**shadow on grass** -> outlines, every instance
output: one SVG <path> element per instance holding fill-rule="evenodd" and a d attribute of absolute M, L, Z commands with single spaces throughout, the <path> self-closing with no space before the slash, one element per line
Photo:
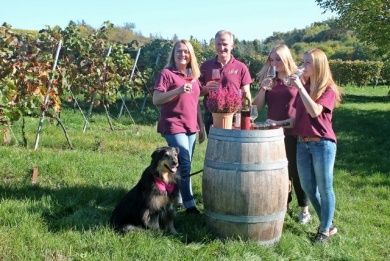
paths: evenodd
<path fill-rule="evenodd" d="M 49 230 L 54 233 L 66 230 L 76 230 L 80 231 L 93 230 L 108 226 L 109 219 L 114 208 L 117 203 L 128 191 L 120 188 L 92 186 L 63 187 L 58 189 L 42 187 L 37 185 L 13 186 L 0 185 L 0 200 L 4 199 L 15 200 L 30 200 L 38 203 L 28 209 L 32 213 L 41 215 Z M 210 241 L 216 238 L 206 228 L 204 215 L 188 215 L 183 211 L 179 211 L 175 220 L 175 226 L 181 235 L 178 236 L 183 243 L 201 242 Z"/>
<path fill-rule="evenodd" d="M 46 223 L 50 231 L 54 232 L 66 229 L 86 230 L 95 228 L 99 226 L 105 226 L 108 222 L 109 216 L 117 198 L 118 198 L 127 191 L 115 188 L 104 188 L 96 186 L 62 187 L 57 189 L 53 188 L 40 187 L 39 185 L 28 185 L 20 187 L 0 185 L 0 194 L 2 199 L 23 200 L 29 199 L 38 203 L 40 207 L 32 207 L 31 212 L 40 212 Z"/>
<path fill-rule="evenodd" d="M 353 174 L 368 175 L 378 173 L 389 175 L 390 171 L 389 157 L 390 141 L 389 137 L 390 131 L 390 111 L 371 110 L 367 111 L 350 109 L 346 109 L 342 107 L 335 112 L 334 119 L 334 128 L 338 137 L 338 149 L 336 159 L 336 168 L 340 167 L 345 169 Z M 370 98 L 374 99 L 376 97 L 366 97 L 363 99 Z M 390 186 L 389 181 L 384 184 Z"/>
<path fill-rule="evenodd" d="M 374 96 L 356 95 L 347 95 L 343 96 L 343 102 L 354 103 L 363 103 L 361 104 L 368 103 L 383 103 L 390 102 L 390 95 L 384 96 Z"/>

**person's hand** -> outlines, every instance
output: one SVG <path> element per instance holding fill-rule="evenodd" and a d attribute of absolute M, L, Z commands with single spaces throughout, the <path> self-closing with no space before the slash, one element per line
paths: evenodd
<path fill-rule="evenodd" d="M 205 128 L 204 126 L 200 128 L 199 135 L 199 144 L 203 143 L 204 142 L 206 138 L 206 133 Z"/>
<path fill-rule="evenodd" d="M 260 88 L 264 89 L 265 91 L 270 90 L 272 89 L 273 83 L 273 79 L 272 79 L 268 77 L 264 79 L 263 80 L 260 85 Z"/>
<path fill-rule="evenodd" d="M 294 74 L 290 76 L 289 77 L 291 86 L 290 84 L 290 86 L 297 88 L 298 90 L 302 88 L 304 88 L 302 83 L 300 79 L 301 78 Z"/>
<path fill-rule="evenodd" d="M 192 83 L 185 83 L 182 88 L 182 93 L 190 93 L 192 90 Z"/>
<path fill-rule="evenodd" d="M 285 120 L 280 120 L 280 121 L 268 119 L 264 122 L 267 124 L 271 127 L 276 127 L 291 128 L 293 127 L 293 123 L 295 119 L 293 118 L 289 118 Z"/>
<path fill-rule="evenodd" d="M 270 126 L 274 127 L 278 125 L 278 121 L 277 121 L 270 119 L 266 119 L 265 123 L 270 125 Z"/>
<path fill-rule="evenodd" d="M 215 81 L 211 81 L 207 82 L 205 87 L 206 87 L 207 92 L 214 91 L 216 91 L 219 87 L 219 82 Z"/>

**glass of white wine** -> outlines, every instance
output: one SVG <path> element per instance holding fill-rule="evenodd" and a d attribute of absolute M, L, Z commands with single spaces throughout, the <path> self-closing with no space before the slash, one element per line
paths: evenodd
<path fill-rule="evenodd" d="M 276 68 L 275 66 L 271 66 L 268 68 L 267 75 L 266 77 L 269 78 L 274 79 L 276 76 Z"/>
<path fill-rule="evenodd" d="M 254 127 L 254 122 L 255 120 L 258 116 L 258 112 L 257 105 L 251 105 L 250 108 L 250 118 L 252 127 Z"/>
<path fill-rule="evenodd" d="M 276 67 L 274 66 L 270 66 L 267 71 L 266 76 L 263 80 L 261 84 L 265 86 L 262 86 L 267 90 L 271 90 L 273 85 L 273 80 L 276 76 Z"/>
<path fill-rule="evenodd" d="M 298 78 L 302 76 L 304 70 L 304 66 L 303 65 L 299 65 L 297 69 L 292 75 L 296 75 Z M 283 79 L 283 83 L 287 86 L 291 86 L 292 84 L 291 79 L 291 75 L 288 76 Z"/>

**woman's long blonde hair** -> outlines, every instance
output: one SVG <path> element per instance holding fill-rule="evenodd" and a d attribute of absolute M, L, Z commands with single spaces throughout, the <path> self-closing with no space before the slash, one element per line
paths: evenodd
<path fill-rule="evenodd" d="M 313 73 L 310 77 L 310 94 L 311 98 L 315 101 L 323 94 L 327 87 L 332 88 L 336 95 L 336 106 L 341 102 L 341 89 L 336 84 L 333 79 L 328 60 L 326 54 L 321 50 L 316 48 L 306 52 L 304 55 L 309 55 L 312 59 L 313 70 L 314 69 Z"/>
<path fill-rule="evenodd" d="M 291 53 L 289 48 L 284 44 L 278 44 L 269 52 L 266 63 L 264 65 L 260 71 L 257 75 L 257 80 L 258 78 L 259 82 L 263 81 L 267 76 L 267 72 L 271 66 L 270 57 L 273 52 L 275 52 L 280 58 L 284 66 L 286 74 L 290 75 L 296 71 L 297 67 L 296 63 L 294 61 Z"/>
<path fill-rule="evenodd" d="M 196 56 L 195 55 L 194 49 L 192 45 L 189 41 L 182 39 L 183 40 L 178 40 L 174 45 L 170 54 L 168 58 L 168 61 L 165 67 L 166 68 L 176 68 L 175 58 L 174 57 L 177 46 L 181 43 L 185 45 L 188 49 L 190 54 L 190 62 L 187 66 L 187 68 L 191 68 L 192 72 L 192 75 L 193 79 L 198 79 L 200 76 L 200 71 Z"/>

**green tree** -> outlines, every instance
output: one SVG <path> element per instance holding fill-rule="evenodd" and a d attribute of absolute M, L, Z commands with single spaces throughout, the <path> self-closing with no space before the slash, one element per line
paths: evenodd
<path fill-rule="evenodd" d="M 346 27 L 353 30 L 359 38 L 359 39 L 368 43 L 373 43 L 383 50 L 383 54 L 390 54 L 390 0 L 316 0 L 317 4 L 322 8 L 332 11 L 339 15 L 340 22 Z"/>

